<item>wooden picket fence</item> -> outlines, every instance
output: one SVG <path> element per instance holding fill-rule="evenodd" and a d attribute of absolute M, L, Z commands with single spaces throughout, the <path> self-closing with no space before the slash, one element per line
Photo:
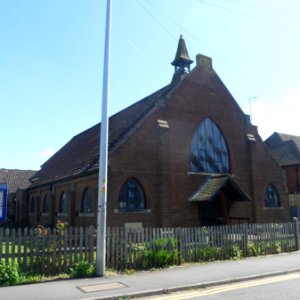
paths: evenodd
<path fill-rule="evenodd" d="M 46 275 L 70 272 L 68 271 L 78 262 L 83 261 L 94 262 L 95 236 L 95 231 L 93 227 L 81 228 L 67 228 L 60 230 L 40 227 L 35 229 L 6 229 L 0 228 L 0 261 L 3 260 L 6 262 L 17 261 L 22 270 L 37 273 L 48 274 Z"/>
<path fill-rule="evenodd" d="M 273 254 L 284 252 L 291 252 L 296 250 L 296 246 L 295 223 L 270 224 L 243 224 L 223 226 L 203 227 L 173 228 L 144 228 L 132 230 L 127 230 L 123 228 L 108 228 L 107 235 L 107 245 L 106 262 L 107 266 L 116 269 L 142 269 L 160 266 L 157 260 L 161 256 L 169 259 L 169 264 L 180 264 L 183 262 L 197 262 L 204 261 L 221 260 L 233 258 Z"/>
<path fill-rule="evenodd" d="M 300 223 L 292 223 L 269 224 L 245 224 L 207 227 L 171 228 L 143 228 L 128 230 L 123 227 L 117 227 L 107 228 L 106 245 L 106 266 L 117 270 L 132 269 L 144 269 L 168 265 L 179 264 L 183 262 L 193 262 L 228 259 L 233 258 L 295 251 L 297 247 L 297 234 L 296 227 Z M 69 271 L 77 263 L 81 261 L 87 261 L 92 264 L 96 258 L 96 232 L 93 226 L 85 228 L 67 228 L 60 230 L 47 228 L 27 229 L 6 229 L 0 228 L 0 260 L 5 262 L 16 261 L 24 271 L 46 274 L 55 274 Z"/>

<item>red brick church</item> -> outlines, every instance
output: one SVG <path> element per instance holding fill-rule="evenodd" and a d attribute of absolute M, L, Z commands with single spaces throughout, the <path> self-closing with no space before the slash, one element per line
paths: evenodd
<path fill-rule="evenodd" d="M 288 198 L 281 168 L 259 136 L 256 126 L 252 125 L 248 116 L 244 113 L 214 70 L 210 58 L 199 54 L 196 58 L 196 66 L 190 71 L 190 66 L 193 62 L 189 56 L 184 39 L 180 37 L 173 65 L 175 70 L 171 83 L 111 117 L 109 121 L 109 145 L 107 219 L 108 225 L 143 226 L 203 226 L 250 222 L 276 222 L 289 220 Z M 54 225 L 58 220 L 67 221 L 71 226 L 79 225 L 96 224 L 96 215 L 98 186 L 99 144 L 100 125 L 98 124 L 74 137 L 45 163 L 32 179 L 26 197 L 18 199 L 28 210 L 28 222 L 32 225 Z"/>

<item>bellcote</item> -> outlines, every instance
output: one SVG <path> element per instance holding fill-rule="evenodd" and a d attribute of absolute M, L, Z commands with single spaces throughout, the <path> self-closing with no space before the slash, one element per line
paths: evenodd
<path fill-rule="evenodd" d="M 181 35 L 179 39 L 177 50 L 175 57 L 175 58 L 171 64 L 175 67 L 175 71 L 174 76 L 179 73 L 180 74 L 189 73 L 190 71 L 190 66 L 193 62 L 189 56 L 185 42 L 185 41 Z"/>

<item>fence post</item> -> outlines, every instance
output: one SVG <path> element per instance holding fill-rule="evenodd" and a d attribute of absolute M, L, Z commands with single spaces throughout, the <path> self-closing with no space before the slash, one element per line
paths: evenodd
<path fill-rule="evenodd" d="M 178 257 L 178 265 L 181 265 L 181 253 L 182 235 L 182 231 L 180 227 L 177 227 L 175 231 L 175 234 L 177 239 L 177 243 Z"/>
<path fill-rule="evenodd" d="M 248 224 L 244 223 L 246 224 L 242 224 L 243 241 L 242 245 L 243 249 L 242 249 L 244 254 L 246 255 L 244 256 L 248 256 Z"/>
<path fill-rule="evenodd" d="M 299 249 L 300 251 L 300 237 L 299 222 L 297 217 L 293 217 L 293 221 L 295 236 L 295 244 L 297 252 Z"/>

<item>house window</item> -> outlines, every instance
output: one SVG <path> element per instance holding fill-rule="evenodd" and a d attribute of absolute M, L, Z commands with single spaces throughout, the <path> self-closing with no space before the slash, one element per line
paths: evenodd
<path fill-rule="evenodd" d="M 59 203 L 59 213 L 66 214 L 67 212 L 67 197 L 65 192 L 64 191 L 61 195 Z"/>
<path fill-rule="evenodd" d="M 221 132 L 216 125 L 210 118 L 206 118 L 198 127 L 193 137 L 192 142 L 190 156 L 190 170 L 193 172 L 216 173 L 229 173 L 229 163 L 228 152 L 224 137 Z"/>
<path fill-rule="evenodd" d="M 44 197 L 42 205 L 42 213 L 44 214 L 48 214 L 49 212 L 49 207 L 47 193 Z"/>
<path fill-rule="evenodd" d="M 265 207 L 280 207 L 280 200 L 277 192 L 275 188 L 272 184 L 270 184 L 267 189 L 265 195 Z"/>
<path fill-rule="evenodd" d="M 91 190 L 88 188 L 87 187 L 84 191 L 82 198 L 81 207 L 81 212 L 84 213 L 92 213 L 92 197 Z"/>
<path fill-rule="evenodd" d="M 119 209 L 130 210 L 142 210 L 146 208 L 145 205 L 145 196 L 143 190 L 141 186 L 136 179 L 132 178 L 129 178 L 124 184 L 121 189 L 119 197 Z"/>
<path fill-rule="evenodd" d="M 30 203 L 30 208 L 29 212 L 30 214 L 34 214 L 36 210 L 36 198 L 34 197 L 32 197 Z"/>

